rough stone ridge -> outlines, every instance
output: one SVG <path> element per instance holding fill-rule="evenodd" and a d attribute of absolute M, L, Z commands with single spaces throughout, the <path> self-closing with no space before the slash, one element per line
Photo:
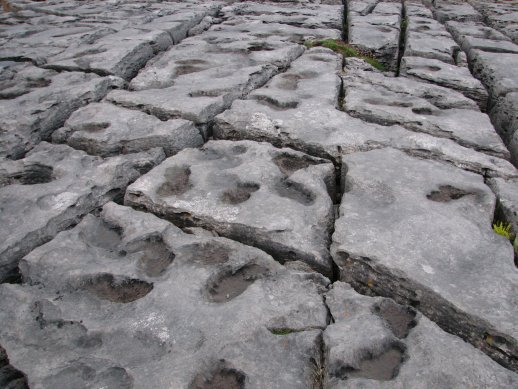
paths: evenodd
<path fill-rule="evenodd" d="M 340 268 L 341 279 L 366 292 L 370 291 L 416 307 L 445 329 L 460 336 L 481 348 L 501 363 L 515 369 L 518 349 L 518 337 L 515 313 L 517 303 L 518 273 L 513 261 L 513 250 L 509 241 L 493 232 L 491 228 L 496 198 L 480 176 L 438 162 L 415 159 L 395 150 L 384 149 L 344 156 L 342 171 L 344 175 L 344 192 L 333 236 L 332 256 Z"/>
<path fill-rule="evenodd" d="M 262 251 L 222 238 L 206 238 L 186 234 L 171 224 L 154 216 L 109 202 L 98 217 L 89 215 L 74 229 L 60 233 L 55 239 L 25 257 L 21 266 L 25 285 L 0 285 L 1 311 L 0 343 L 5 347 L 12 364 L 24 371 L 31 387 L 63 389 L 73 387 L 141 388 L 145 387 L 214 388 L 310 388 L 314 379 L 315 361 L 320 359 L 320 330 L 326 326 L 328 314 L 320 294 L 329 281 L 321 275 L 288 270 Z"/>
<path fill-rule="evenodd" d="M 98 157 L 93 157 L 64 145 L 54 145 L 43 142 L 37 146 L 23 159 L 15 161 L 5 161 L 0 163 L 0 233 L 3 239 L 0 244 L 0 283 L 16 277 L 16 269 L 19 259 L 36 247 L 50 240 L 59 232 L 77 223 L 82 216 L 101 206 L 108 201 L 121 196 L 129 183 L 135 180 L 138 176 L 163 160 L 164 156 L 160 148 L 146 152 L 115 157 L 105 160 Z"/>
<path fill-rule="evenodd" d="M 299 260 L 328 275 L 333 272 L 328 251 L 329 235 L 332 227 L 333 201 L 335 190 L 334 166 L 326 160 L 318 159 L 290 149 L 277 149 L 267 143 L 219 141 L 210 141 L 200 149 L 187 149 L 168 159 L 132 184 L 126 192 L 125 204 L 141 208 L 178 222 L 182 225 L 202 227 L 215 231 L 219 234 L 260 248 L 272 255 L 281 262 Z"/>

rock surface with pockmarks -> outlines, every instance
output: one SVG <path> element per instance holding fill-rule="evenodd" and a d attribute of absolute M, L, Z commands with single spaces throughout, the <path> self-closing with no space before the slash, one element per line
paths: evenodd
<path fill-rule="evenodd" d="M 327 248 L 332 224 L 332 200 L 335 190 L 334 167 L 328 161 L 316 158 L 288 149 L 277 149 L 267 143 L 219 141 L 210 141 L 200 149 L 187 149 L 168 159 L 138 180 L 128 188 L 125 198 L 125 204 L 141 208 L 188 226 L 199 226 L 215 231 L 219 234 L 262 249 L 281 261 L 301 260 L 325 274 L 331 274 L 331 262 Z"/>
<path fill-rule="evenodd" d="M 222 238 L 209 238 L 186 234 L 173 225 L 152 215 L 109 202 L 98 217 L 89 215 L 74 229 L 60 233 L 56 238 L 25 257 L 20 265 L 25 285 L 1 285 L 0 341 L 9 356 L 10 363 L 24 372 L 31 387 L 62 389 L 73 387 L 139 388 L 144 387 L 215 388 L 310 388 L 314 379 L 315 361 L 320 360 L 320 329 L 326 326 L 328 314 L 320 294 L 330 281 L 320 275 L 288 270 L 262 251 Z"/>

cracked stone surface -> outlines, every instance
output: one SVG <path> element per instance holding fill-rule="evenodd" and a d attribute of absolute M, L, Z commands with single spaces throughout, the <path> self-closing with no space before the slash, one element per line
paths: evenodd
<path fill-rule="evenodd" d="M 109 202 L 98 217 L 89 215 L 74 229 L 60 233 L 55 239 L 25 257 L 21 266 L 25 285 L 1 285 L 0 294 L 2 303 L 0 339 L 12 363 L 24 371 L 33 388 L 105 387 L 115 388 L 166 387 L 196 388 L 200 387 L 243 388 L 309 388 L 313 384 L 314 360 L 319 359 L 319 329 L 326 327 L 327 311 L 320 294 L 329 281 L 321 275 L 288 270 L 262 251 L 222 238 L 207 238 L 186 234 L 173 225 L 152 215 Z M 276 336 L 275 330 L 289 327 L 294 333 Z M 207 385 L 211 380 L 227 382 L 222 386 Z"/>
<path fill-rule="evenodd" d="M 341 279 L 355 285 L 415 306 L 449 331 L 460 334 L 501 362 L 512 366 L 515 362 L 509 355 L 515 354 L 518 346 L 517 322 L 514 313 L 517 306 L 518 273 L 513 262 L 513 250 L 508 240 L 492 232 L 491 225 L 496 198 L 484 183 L 482 177 L 435 161 L 425 161 L 410 157 L 397 150 L 384 149 L 344 156 L 342 172 L 347 172 L 343 182 L 345 190 L 333 236 L 332 255 L 341 270 Z"/>
<path fill-rule="evenodd" d="M 518 228 L 518 72 L 518 10 L 510 0 L 221 0 L 9 0 L 0 2 L 0 349 L 0 389 L 109 389 L 170 388 L 181 389 L 518 388 L 518 244 L 513 245 Z M 507 238 L 495 232 L 498 223 L 510 224 Z M 346 45 L 356 48 L 359 58 L 351 57 Z"/>
<path fill-rule="evenodd" d="M 0 244 L 0 281 L 12 278 L 18 261 L 31 250 L 51 239 L 59 232 L 78 222 L 80 217 L 122 194 L 129 183 L 135 180 L 138 176 L 163 160 L 163 151 L 157 149 L 146 152 L 104 159 L 93 157 L 64 145 L 54 145 L 44 142 L 37 146 L 23 159 L 15 161 L 5 161 L 0 164 L 0 234 L 3 238 Z"/>
<path fill-rule="evenodd" d="M 94 155 L 107 156 L 137 152 L 159 147 L 163 148 L 166 156 L 170 156 L 185 148 L 202 146 L 203 139 L 200 133 L 193 123 L 182 119 L 169 120 L 164 122 L 153 116 L 137 111 L 127 109 L 103 102 L 91 104 L 74 112 L 65 123 L 64 127 L 55 131 L 52 136 L 53 141 L 59 143 L 66 143 L 72 147 Z"/>
<path fill-rule="evenodd" d="M 203 227 L 215 231 L 219 234 L 263 249 L 280 261 L 301 260 L 325 274 L 331 274 L 331 263 L 327 247 L 333 220 L 332 197 L 334 193 L 334 169 L 331 163 L 288 149 L 278 149 L 266 143 L 219 141 L 210 141 L 200 149 L 187 149 L 168 159 L 132 184 L 128 189 L 125 198 L 125 204 L 145 209 L 185 225 Z"/>
<path fill-rule="evenodd" d="M 256 90 L 250 94 L 247 100 L 236 100 L 230 109 L 216 117 L 214 128 L 214 136 L 219 139 L 246 139 L 260 141 L 267 141 L 279 147 L 291 147 L 309 154 L 339 161 L 343 153 L 348 153 L 389 146 L 424 156 L 442 159 L 461 167 L 481 173 L 487 171 L 492 175 L 512 176 L 516 174 L 514 167 L 503 159 L 492 157 L 461 146 L 449 139 L 435 137 L 407 130 L 398 125 L 384 126 L 359 120 L 338 109 L 337 104 L 340 92 L 341 80 L 337 73 L 340 67 L 340 58 L 327 49 L 315 48 L 310 50 L 293 63 L 288 71 L 275 77 L 264 87 Z M 410 84 L 419 86 L 422 94 L 427 95 L 438 90 L 440 94 L 436 94 L 436 100 L 442 100 L 442 96 L 449 94 L 448 90 L 408 80 Z M 475 108 L 474 103 L 460 95 L 456 95 L 460 103 Z M 370 75 L 385 79 L 373 73 L 374 69 L 368 67 L 370 71 L 363 73 L 366 79 L 371 79 Z M 359 62 L 347 59 L 347 63 L 352 68 Z M 391 85 L 398 84 L 394 78 Z M 493 130 L 493 138 L 498 139 Z"/>
<path fill-rule="evenodd" d="M 118 84 L 117 79 L 76 72 L 71 72 L 55 74 L 38 70 L 32 67 L 28 67 L 21 70 L 15 69 L 11 70 L 15 74 L 10 82 L 16 85 L 5 88 L 4 93 L 17 88 L 18 92 L 3 97 L 0 107 L 0 158 L 19 159 L 40 141 L 49 137 L 54 130 L 60 127 L 74 110 L 90 102 L 102 99 L 111 87 Z M 2 73 L 10 71 L 10 65 Z"/>
<path fill-rule="evenodd" d="M 388 388 L 451 387 L 504 388 L 518 385 L 518 375 L 507 370 L 497 364 L 480 351 L 456 337 L 442 331 L 437 325 L 408 307 L 401 306 L 388 299 L 379 297 L 375 298 L 359 295 L 346 283 L 336 282 L 326 296 L 326 302 L 335 321 L 324 331 L 324 348 L 329 366 L 327 372 L 327 388 Z"/>

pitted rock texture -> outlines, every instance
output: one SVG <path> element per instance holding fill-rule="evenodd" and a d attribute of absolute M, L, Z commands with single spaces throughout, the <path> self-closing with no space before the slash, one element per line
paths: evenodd
<path fill-rule="evenodd" d="M 507 370 L 497 364 L 477 349 L 457 338 L 444 332 L 435 324 L 409 307 L 402 306 L 389 299 L 368 297 L 357 294 L 349 285 L 337 281 L 326 295 L 326 302 L 334 319 L 334 323 L 328 326 L 324 333 L 324 348 L 328 363 L 326 388 L 436 388 L 451 387 L 504 388 L 518 386 L 518 375 Z"/>
<path fill-rule="evenodd" d="M 100 77 L 95 75 L 76 72 L 70 72 L 55 74 L 51 72 L 42 73 L 41 69 L 29 67 L 18 72 L 17 66 L 14 65 L 12 83 L 23 90 L 10 95 L 4 96 L 0 105 L 0 158 L 19 159 L 36 144 L 50 136 L 54 130 L 60 127 L 74 110 L 90 102 L 102 99 L 111 87 L 118 84 L 117 80 L 109 77 Z M 9 65 L 2 73 L 9 72 L 11 67 Z"/>
<path fill-rule="evenodd" d="M 379 294 L 392 297 L 398 301 L 413 305 L 451 332 L 459 334 L 503 363 L 514 367 L 515 360 L 510 355 L 515 354 L 518 346 L 518 335 L 515 315 L 518 272 L 514 265 L 512 246 L 506 239 L 494 233 L 491 227 L 496 198 L 480 176 L 433 161 L 425 161 L 410 157 L 397 150 L 385 149 L 348 155 L 343 158 L 344 194 L 333 236 L 332 255 L 340 270 L 342 279 L 367 292 L 371 290 Z"/>
<path fill-rule="evenodd" d="M 2 282 L 16 277 L 16 269 L 19 259 L 36 247 L 50 240 L 59 232 L 77 223 L 82 216 L 101 206 L 108 201 L 122 196 L 127 185 L 164 159 L 164 154 L 159 148 L 146 152 L 104 159 L 90 156 L 64 145 L 54 145 L 43 142 L 37 146 L 23 159 L 15 161 L 5 161 L 0 163 L 0 233 L 3 239 L 0 244 L 0 278 Z"/>
<path fill-rule="evenodd" d="M 329 276 L 332 270 L 328 249 L 330 231 L 332 227 L 333 201 L 335 190 L 334 166 L 326 160 L 318 159 L 290 149 L 277 149 L 266 143 L 218 141 L 210 141 L 200 149 L 187 149 L 168 159 L 132 184 L 126 192 L 125 204 L 145 209 L 187 226 L 196 226 L 214 230 L 219 234 L 262 249 L 281 261 L 300 260 Z"/>
<path fill-rule="evenodd" d="M 126 109 L 107 103 L 94 103 L 75 111 L 65 123 L 64 127 L 54 132 L 52 136 L 53 141 L 59 143 L 66 143 L 73 147 L 95 155 L 108 156 L 137 152 L 159 147 L 163 148 L 166 155 L 170 156 L 185 148 L 202 146 L 203 142 L 203 137 L 193 123 L 182 119 L 176 119 L 163 122 L 155 117 L 138 111 Z"/>
<path fill-rule="evenodd" d="M 206 238 L 186 234 L 171 224 L 154 216 L 109 202 L 98 217 L 89 215 L 74 229 L 60 233 L 55 239 L 25 257 L 21 266 L 25 285 L 1 285 L 0 292 L 3 308 L 1 314 L 0 342 L 5 348 L 12 364 L 23 370 L 32 388 L 108 387 L 113 388 L 173 387 L 186 388 L 308 388 L 312 386 L 315 360 L 320 360 L 319 329 L 326 327 L 328 314 L 320 294 L 329 281 L 320 275 L 287 270 L 262 251 L 222 238 Z M 289 328 L 292 332 L 285 335 L 275 335 L 277 328 Z"/>

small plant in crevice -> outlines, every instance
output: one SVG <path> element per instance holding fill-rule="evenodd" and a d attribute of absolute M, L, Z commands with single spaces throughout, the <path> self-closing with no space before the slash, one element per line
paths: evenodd
<path fill-rule="evenodd" d="M 308 48 L 317 47 L 323 47 L 328 48 L 332 50 L 337 53 L 341 54 L 344 58 L 351 57 L 355 57 L 361 59 L 365 61 L 375 68 L 383 72 L 385 69 L 384 65 L 379 62 L 373 57 L 371 53 L 365 52 L 357 48 L 352 46 L 341 40 L 337 39 L 325 39 L 323 40 L 319 40 L 307 41 L 303 44 Z"/>
<path fill-rule="evenodd" d="M 512 235 L 511 228 L 511 224 L 507 223 L 502 222 L 504 221 L 500 221 L 493 224 L 493 231 L 498 234 L 510 240 L 511 240 L 511 233 Z"/>

